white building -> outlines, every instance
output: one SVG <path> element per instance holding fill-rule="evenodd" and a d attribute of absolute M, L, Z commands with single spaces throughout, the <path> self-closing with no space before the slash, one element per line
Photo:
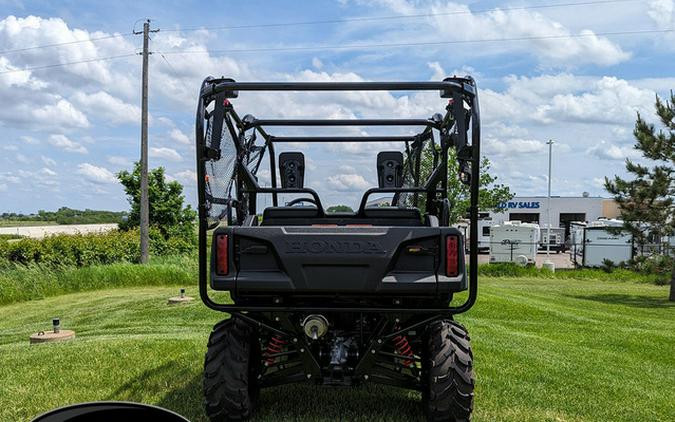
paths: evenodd
<path fill-rule="evenodd" d="M 583 196 L 579 197 L 569 197 L 551 196 L 550 201 L 550 215 L 551 227 L 558 227 L 565 228 L 565 236 L 569 236 L 570 222 L 596 221 L 600 218 L 616 218 L 618 214 L 618 206 L 614 200 L 600 197 Z M 501 204 L 502 212 L 490 212 L 488 217 L 492 219 L 492 224 L 501 224 L 505 221 L 518 221 L 538 224 L 544 229 L 548 223 L 547 208 L 547 196 L 535 196 L 533 197 L 515 197 L 511 200 Z"/>

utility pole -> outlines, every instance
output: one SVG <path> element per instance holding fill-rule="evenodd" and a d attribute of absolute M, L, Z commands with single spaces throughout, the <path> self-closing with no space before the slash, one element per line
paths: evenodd
<path fill-rule="evenodd" d="M 148 178 L 148 81 L 149 33 L 155 33 L 160 29 L 150 30 L 150 21 L 148 18 L 144 23 L 142 32 L 133 32 L 138 35 L 142 33 L 143 37 L 142 66 L 142 81 L 141 134 L 140 181 L 140 261 L 143 265 L 148 262 L 149 252 L 149 201 Z"/>
<path fill-rule="evenodd" d="M 546 254 L 547 258 L 545 264 L 544 262 L 544 267 L 552 270 L 553 271 L 555 270 L 555 266 L 550 260 L 550 252 L 551 230 L 550 202 L 551 198 L 551 190 L 552 156 L 552 146 L 554 141 L 550 139 L 547 143 L 549 147 L 548 162 L 548 183 L 547 206 L 547 231 Z"/>

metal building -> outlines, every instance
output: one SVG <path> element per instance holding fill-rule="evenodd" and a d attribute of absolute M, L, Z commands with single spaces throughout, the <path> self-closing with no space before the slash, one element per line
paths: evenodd
<path fill-rule="evenodd" d="M 617 218 L 619 213 L 618 207 L 615 201 L 607 198 L 586 196 L 571 197 L 551 196 L 550 201 L 550 215 L 551 227 L 558 227 L 565 228 L 565 238 L 570 235 L 570 223 L 594 221 L 600 218 Z M 540 224 L 543 229 L 548 222 L 547 209 L 547 196 L 534 196 L 532 197 L 515 197 L 511 200 L 501 204 L 502 212 L 489 212 L 493 224 L 501 224 L 505 221 L 517 221 Z"/>

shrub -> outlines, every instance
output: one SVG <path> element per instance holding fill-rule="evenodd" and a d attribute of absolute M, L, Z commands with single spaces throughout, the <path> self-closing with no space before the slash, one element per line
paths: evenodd
<path fill-rule="evenodd" d="M 137 262 L 140 256 L 139 241 L 139 233 L 137 229 L 128 231 L 112 231 L 104 233 L 96 233 L 71 235 L 59 234 L 46 237 L 42 239 L 22 239 L 15 242 L 0 242 L 0 266 L 8 263 L 13 263 L 26 265 L 35 264 L 52 267 L 82 267 L 101 264 L 110 264 L 118 262 Z M 183 236 L 176 238 L 166 238 L 156 229 L 152 229 L 150 233 L 150 253 L 157 256 L 186 254 L 195 249 L 196 239 Z"/>

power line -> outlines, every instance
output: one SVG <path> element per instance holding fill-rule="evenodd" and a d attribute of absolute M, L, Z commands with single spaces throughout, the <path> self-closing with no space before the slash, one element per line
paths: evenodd
<path fill-rule="evenodd" d="M 34 46 L 14 49 L 8 50 L 0 51 L 0 55 L 1 55 L 19 52 L 23 52 L 38 49 L 56 47 L 76 44 L 88 42 L 95 42 L 109 39 L 127 37 L 133 35 L 133 33 L 124 33 L 120 34 L 116 34 L 94 38 L 90 38 L 82 40 L 77 40 L 66 42 Z"/>
<path fill-rule="evenodd" d="M 191 27 L 180 29 L 171 29 L 163 30 L 163 32 L 188 32 L 202 30 L 228 30 L 258 28 L 283 27 L 288 26 L 311 25 L 377 21 L 429 17 L 474 14 L 481 14 L 499 11 L 510 11 L 542 9 L 594 5 L 600 5 L 618 3 L 635 2 L 640 0 L 595 0 L 593 1 L 586 1 L 538 5 L 470 10 L 420 14 L 399 15 L 372 17 L 360 17 L 340 19 L 275 23 L 261 24 L 226 26 L 196 27 Z M 128 32 L 93 38 L 57 43 L 33 46 L 0 51 L 0 55 L 22 52 L 39 49 L 57 47 L 88 42 L 94 42 L 116 38 L 124 38 L 133 35 L 133 32 Z"/>
<path fill-rule="evenodd" d="M 165 52 L 164 54 L 170 55 L 191 54 L 220 54 L 243 53 L 275 52 L 292 51 L 355 49 L 376 48 L 390 48 L 424 46 L 436 46 L 458 44 L 467 44 L 497 42 L 509 42 L 522 41 L 543 40 L 568 39 L 598 36 L 639 35 L 649 34 L 673 32 L 675 29 L 661 29 L 659 30 L 640 30 L 590 33 L 568 34 L 541 36 L 532 36 L 505 38 L 473 39 L 465 40 L 455 40 L 431 42 L 395 43 L 371 44 L 337 45 L 282 47 L 271 47 L 236 49 L 214 50 L 195 50 L 173 51 Z"/>
<path fill-rule="evenodd" d="M 476 14 L 482 14 L 499 11 L 503 11 L 507 12 L 512 11 L 542 9 L 594 5 L 599 5 L 619 3 L 636 2 L 641 0 L 595 0 L 593 1 L 586 1 L 550 4 L 497 8 L 470 10 L 463 10 L 447 12 L 416 14 L 398 15 L 367 17 L 359 17 L 340 19 L 288 22 L 224 26 L 213 26 L 191 27 L 179 29 L 163 29 L 162 32 L 187 32 L 203 30 L 228 30 L 293 26 L 331 24 L 357 22 L 362 22 L 392 20 L 415 18 Z"/>
<path fill-rule="evenodd" d="M 414 47 L 419 46 L 439 46 L 444 45 L 501 42 L 512 42 L 521 41 L 567 39 L 580 38 L 595 36 L 607 36 L 640 35 L 675 32 L 674 29 L 621 31 L 541 36 L 462 40 L 455 40 L 432 42 L 400 43 L 343 45 L 319 46 L 273 47 L 220 50 L 197 50 L 169 51 L 161 53 L 163 55 L 200 54 L 222 54 L 268 52 L 329 50 L 348 49 L 385 48 Z M 38 70 L 99 61 L 106 61 L 134 56 L 138 53 L 130 53 L 121 55 L 98 58 L 94 58 L 77 61 L 1 71 L 0 75 L 25 71 Z"/>
<path fill-rule="evenodd" d="M 15 69 L 0 71 L 0 75 L 5 74 L 36 70 L 46 69 L 78 64 L 95 62 L 102 61 L 108 61 L 123 58 L 130 57 L 138 55 L 137 53 L 131 53 L 127 54 L 113 56 L 93 58 L 77 61 L 61 63 L 38 66 L 30 67 L 19 69 Z"/>

